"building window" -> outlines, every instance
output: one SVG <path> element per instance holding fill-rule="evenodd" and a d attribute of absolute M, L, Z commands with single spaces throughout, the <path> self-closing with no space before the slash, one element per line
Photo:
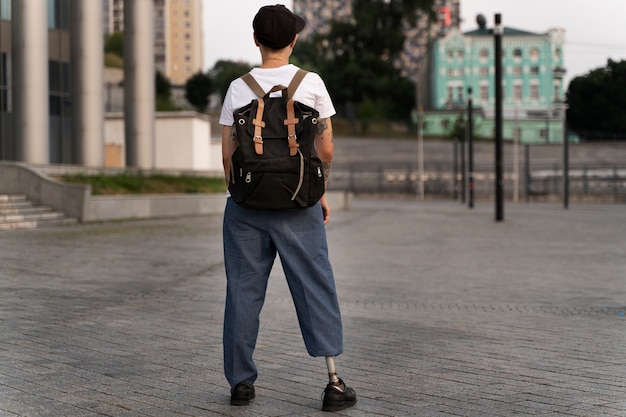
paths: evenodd
<path fill-rule="evenodd" d="M 8 82 L 10 78 L 10 74 L 8 72 L 10 69 L 9 61 L 8 63 L 9 58 L 8 54 L 4 53 L 0 53 L 0 111 L 4 112 L 11 111 L 12 107 L 10 102 L 10 98 Z"/>
<path fill-rule="evenodd" d="M 484 102 L 487 102 L 489 99 L 489 89 L 488 85 L 481 85 L 480 88 L 480 100 Z"/>
<path fill-rule="evenodd" d="M 70 65 L 71 64 L 57 61 L 48 61 L 49 89 L 52 94 L 69 94 L 71 89 L 70 88 Z"/>
<path fill-rule="evenodd" d="M 11 18 L 11 0 L 0 0 L 0 17 L 1 19 L 10 20 Z"/>
<path fill-rule="evenodd" d="M 489 57 L 489 53 L 488 49 L 481 49 L 479 53 L 479 57 L 481 62 L 483 62 L 487 61 Z"/>
<path fill-rule="evenodd" d="M 523 67 L 517 66 L 513 68 L 513 74 L 518 77 L 522 75 L 522 68 Z"/>
<path fill-rule="evenodd" d="M 535 84 L 534 84 L 530 86 L 530 94 L 531 100 L 536 101 L 540 100 L 539 99 L 539 86 Z"/>
<path fill-rule="evenodd" d="M 447 88 L 447 102 L 450 103 L 453 101 L 453 87 L 449 86 Z"/>
<path fill-rule="evenodd" d="M 457 89 L 457 102 L 459 103 L 463 103 L 464 101 L 464 90 L 463 86 L 458 86 Z"/>
<path fill-rule="evenodd" d="M 516 48 L 515 50 L 514 48 L 513 55 L 514 59 L 517 61 L 521 60 L 522 56 L 522 51 L 520 48 Z"/>
<path fill-rule="evenodd" d="M 9 78 L 7 73 L 8 67 L 8 54 L 4 52 L 0 53 L 0 87 L 3 88 L 7 88 L 8 84 L 8 78 Z"/>
<path fill-rule="evenodd" d="M 56 29 L 69 30 L 70 16 L 70 0 L 47 0 L 48 16 L 48 27 L 51 29 Z"/>
<path fill-rule="evenodd" d="M 530 69 L 530 74 L 534 76 L 540 75 L 539 74 L 539 67 L 537 66 L 532 66 Z"/>
<path fill-rule="evenodd" d="M 458 78 L 459 78 L 463 77 L 463 68 L 456 68 L 454 71 L 454 76 Z"/>
<path fill-rule="evenodd" d="M 514 98 L 516 102 L 521 102 L 522 100 L 522 86 L 518 84 L 514 85 Z"/>
<path fill-rule="evenodd" d="M 489 75 L 489 67 L 481 67 L 479 71 L 480 71 L 480 76 L 483 77 L 488 77 Z"/>
<path fill-rule="evenodd" d="M 538 48 L 532 48 L 530 51 L 530 56 L 531 60 L 536 62 L 537 61 L 539 60 L 539 52 Z"/>
<path fill-rule="evenodd" d="M 50 163 L 69 163 L 73 161 L 73 147 L 71 138 L 72 134 L 71 122 L 72 108 L 70 77 L 70 64 L 65 62 L 53 61 L 48 61 L 49 75 L 49 84 L 50 88 L 49 97 L 49 131 Z"/>
<path fill-rule="evenodd" d="M 556 82 L 555 81 L 554 90 L 554 100 L 555 102 L 559 102 L 561 99 L 561 95 L 560 90 L 561 92 L 560 83 Z"/>

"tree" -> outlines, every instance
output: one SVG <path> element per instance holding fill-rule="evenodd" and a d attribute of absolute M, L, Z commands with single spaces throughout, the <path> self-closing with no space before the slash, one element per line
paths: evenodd
<path fill-rule="evenodd" d="M 156 111 L 168 111 L 179 110 L 179 108 L 172 102 L 171 97 L 171 83 L 160 71 L 156 71 L 155 76 L 155 85 L 156 107 Z"/>
<path fill-rule="evenodd" d="M 185 97 L 190 104 L 199 112 L 204 112 L 209 104 L 209 97 L 213 89 L 213 83 L 208 74 L 199 71 L 187 80 L 185 86 Z"/>
<path fill-rule="evenodd" d="M 586 132 L 615 133 L 626 135 L 626 96 L 621 92 L 626 91 L 626 61 L 622 60 L 618 62 L 609 59 L 606 67 L 593 70 L 584 76 L 574 78 L 568 87 L 567 98 L 568 107 L 567 114 L 568 126 L 575 131 L 584 139 L 594 139 L 587 136 Z"/>
<path fill-rule="evenodd" d="M 115 31 L 115 32 L 105 37 L 104 50 L 105 53 L 110 53 L 115 55 L 123 59 L 123 32 L 119 31 Z"/>
<path fill-rule="evenodd" d="M 300 64 L 307 68 L 316 68 L 322 75 L 332 96 L 337 103 L 342 103 L 348 109 L 357 108 L 357 116 L 371 118 L 373 108 L 379 117 L 408 121 L 410 117 L 410 108 L 414 107 L 415 97 L 415 89 L 413 81 L 405 78 L 395 64 L 403 51 L 405 39 L 405 28 L 416 24 L 419 11 L 431 11 L 435 0 L 355 0 L 353 4 L 353 20 L 332 21 L 329 33 L 315 35 L 310 42 L 300 42 L 294 51 L 294 55 Z"/>
<path fill-rule="evenodd" d="M 155 76 L 155 90 L 156 96 L 166 99 L 170 99 L 171 95 L 171 83 L 160 71 L 156 71 Z"/>
<path fill-rule="evenodd" d="M 223 100 L 226 94 L 228 87 L 232 81 L 250 71 L 253 68 L 248 63 L 220 60 L 214 66 L 209 75 L 213 80 L 215 88 L 219 93 L 222 100 Z"/>

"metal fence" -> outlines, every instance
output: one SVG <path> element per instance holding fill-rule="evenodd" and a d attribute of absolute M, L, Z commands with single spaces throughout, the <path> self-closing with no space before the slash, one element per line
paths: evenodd
<path fill-rule="evenodd" d="M 464 197 L 468 191 L 468 174 L 463 175 L 460 169 L 453 164 L 438 163 L 425 166 L 422 179 L 416 165 L 408 164 L 380 164 L 361 163 L 355 164 L 333 166 L 329 189 L 349 191 L 355 194 L 371 194 L 390 195 L 394 194 L 421 195 L 421 183 L 426 197 L 448 198 L 455 199 Z M 567 178 L 569 198 L 622 202 L 626 202 L 626 161 L 624 166 L 580 165 L 570 165 Z M 549 200 L 563 197 L 565 190 L 563 170 L 561 166 L 540 166 L 525 164 L 515 172 L 511 171 L 504 174 L 504 190 L 507 199 L 533 201 Z M 495 192 L 495 174 L 492 166 L 479 165 L 474 168 L 474 198 L 491 198 Z"/>

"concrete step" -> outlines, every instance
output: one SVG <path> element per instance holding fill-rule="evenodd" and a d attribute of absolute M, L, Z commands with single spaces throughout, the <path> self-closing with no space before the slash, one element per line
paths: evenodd
<path fill-rule="evenodd" d="M 0 214 L 2 210 L 7 210 L 17 208 L 25 208 L 33 206 L 33 202 L 29 201 L 25 195 L 12 195 L 0 194 Z"/>
<path fill-rule="evenodd" d="M 56 211 L 48 207 L 37 205 L 30 201 L 23 195 L 6 195 L 0 195 L 0 231 L 6 230 L 25 229 L 65 225 L 73 224 L 77 223 L 76 219 L 66 217 L 64 213 Z"/>
<path fill-rule="evenodd" d="M 5 209 L 28 207 L 32 207 L 33 203 L 29 201 L 22 201 L 10 202 L 4 201 L 6 202 L 0 202 L 0 210 Z"/>
<path fill-rule="evenodd" d="M 76 224 L 77 223 L 76 219 L 64 217 L 62 218 L 53 219 L 35 220 L 20 221 L 10 222 L 0 222 L 0 232 L 2 231 L 22 229 L 32 229 L 42 227 L 64 226 Z"/>
<path fill-rule="evenodd" d="M 0 194 L 0 203 L 6 202 L 10 203 L 24 201 L 28 201 L 27 197 L 25 195 L 11 194 Z"/>
<path fill-rule="evenodd" d="M 0 215 L 0 222 L 8 222 L 40 220 L 46 220 L 57 219 L 65 217 L 64 213 L 54 211 L 49 209 L 44 209 L 37 212 Z"/>
<path fill-rule="evenodd" d="M 47 207 L 41 206 L 35 206 L 31 204 L 27 205 L 10 207 L 4 207 L 0 205 L 0 218 L 5 215 L 31 214 L 44 213 L 50 211 L 51 209 Z"/>

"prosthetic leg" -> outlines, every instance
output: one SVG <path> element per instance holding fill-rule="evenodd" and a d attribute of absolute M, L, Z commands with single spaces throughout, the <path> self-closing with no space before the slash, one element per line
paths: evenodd
<path fill-rule="evenodd" d="M 331 356 L 327 356 L 325 357 L 328 370 L 329 380 L 330 383 L 334 385 L 339 385 L 339 378 L 338 378 L 334 363 L 334 358 Z"/>
<path fill-rule="evenodd" d="M 323 404 L 322 411 L 338 411 L 354 405 L 357 401 L 356 395 L 353 389 L 346 386 L 344 382 L 337 375 L 334 363 L 334 359 L 331 355 L 325 357 L 328 370 L 329 382 L 323 394 Z"/>

